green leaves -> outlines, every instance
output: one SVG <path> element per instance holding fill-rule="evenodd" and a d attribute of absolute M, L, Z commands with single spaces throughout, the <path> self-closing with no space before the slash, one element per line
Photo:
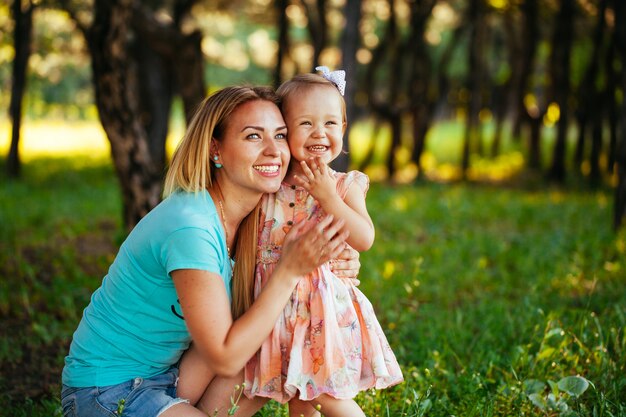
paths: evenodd
<path fill-rule="evenodd" d="M 584 393 L 588 389 L 590 382 L 584 378 L 579 376 L 569 376 L 561 379 L 557 384 L 558 388 L 563 391 L 572 396 L 578 397 Z"/>
<path fill-rule="evenodd" d="M 573 411 L 568 403 L 572 396 L 576 399 L 586 391 L 591 383 L 583 377 L 579 376 L 568 376 L 561 379 L 557 382 L 552 381 L 548 381 L 551 392 L 546 395 L 544 393 L 546 384 L 541 381 L 531 379 L 524 381 L 523 385 L 530 401 L 534 406 L 547 413 L 557 412 L 560 417 L 569 417 L 579 415 Z"/>

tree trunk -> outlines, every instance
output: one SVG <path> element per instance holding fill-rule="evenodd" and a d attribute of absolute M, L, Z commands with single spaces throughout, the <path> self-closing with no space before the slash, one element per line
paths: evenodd
<path fill-rule="evenodd" d="M 22 115 L 22 105 L 24 93 L 26 86 L 26 76 L 29 58 L 31 51 L 32 23 L 34 6 L 30 1 L 27 6 L 22 4 L 22 0 L 14 0 L 12 7 L 12 13 L 15 24 L 14 29 L 14 42 L 15 54 L 12 67 L 12 76 L 11 99 L 9 109 L 9 113 L 12 123 L 11 142 L 7 160 L 7 173 L 9 177 L 16 178 L 20 176 L 21 168 L 21 164 L 19 152 L 19 146 Z"/>
<path fill-rule="evenodd" d="M 342 153 L 333 161 L 332 166 L 335 170 L 345 172 L 349 169 L 350 161 L 350 145 L 349 141 L 351 126 L 355 118 L 355 97 L 357 89 L 357 67 L 356 54 L 360 44 L 360 38 L 359 27 L 362 13 L 361 10 L 362 0 L 347 0 L 344 10 L 345 24 L 341 38 L 340 44 L 342 53 L 342 67 L 346 72 L 346 86 L 344 98 L 346 103 L 347 125 L 344 136 L 343 147 L 344 153 Z"/>
<path fill-rule="evenodd" d="M 468 21 L 471 26 L 470 43 L 468 49 L 468 61 L 467 88 L 470 93 L 470 99 L 466 106 L 467 114 L 467 118 L 462 151 L 461 169 L 463 177 L 465 178 L 470 165 L 470 154 L 473 147 L 478 147 L 480 138 L 479 114 L 481 105 L 483 61 L 480 52 L 484 46 L 484 40 L 482 34 L 482 28 L 483 10 L 482 0 L 471 0 L 468 12 Z"/>
<path fill-rule="evenodd" d="M 407 47 L 412 49 L 411 58 L 408 63 L 412 69 L 410 80 L 410 106 L 412 117 L 412 132 L 413 146 L 411 154 L 411 161 L 416 165 L 418 178 L 423 175 L 421 163 L 421 157 L 426 145 L 425 138 L 430 126 L 435 105 L 434 95 L 428 90 L 432 83 L 431 79 L 432 75 L 431 66 L 432 64 L 425 41 L 426 24 L 432 13 L 436 1 L 427 1 L 425 2 L 412 2 L 411 7 L 411 30 L 407 42 Z"/>
<path fill-rule="evenodd" d="M 573 39 L 573 23 L 575 4 L 575 0 L 561 0 L 552 43 L 551 68 L 551 79 L 554 90 L 553 97 L 560 110 L 560 116 L 557 127 L 557 135 L 553 152 L 551 167 L 547 175 L 550 179 L 560 183 L 565 182 L 566 170 L 565 164 L 566 156 L 567 134 L 569 126 L 569 117 L 570 77 L 570 66 L 571 50 Z"/>
<path fill-rule="evenodd" d="M 403 52 L 403 46 L 399 39 L 399 34 L 395 9 L 394 0 L 388 0 L 390 11 L 390 17 L 383 38 L 373 53 L 372 59 L 367 68 L 365 86 L 370 106 L 376 116 L 389 123 L 391 127 L 391 143 L 386 160 L 386 164 L 389 178 L 392 179 L 396 172 L 395 155 L 398 147 L 401 143 L 401 128 L 402 114 L 406 108 L 399 100 L 400 91 L 404 77 Z M 379 98 L 379 91 L 376 84 L 376 74 L 378 70 L 384 67 L 386 58 L 388 59 L 387 66 L 395 68 L 394 76 L 385 78 L 389 83 L 379 90 L 386 91 L 385 99 Z"/>
<path fill-rule="evenodd" d="M 623 221 L 626 216 L 626 100 L 622 100 L 622 104 L 620 110 L 618 138 L 616 153 L 616 160 L 618 179 L 618 183 L 615 191 L 614 214 L 613 225 L 616 230 L 621 226 Z M 626 4 L 620 0 L 614 0 L 615 20 L 615 39 L 616 53 L 621 63 L 622 69 L 626 64 Z M 619 81 L 622 91 L 626 91 L 626 71 L 622 70 Z"/>
<path fill-rule="evenodd" d="M 204 60 L 201 47 L 202 32 L 196 31 L 184 35 L 180 26 L 182 18 L 179 14 L 189 9 L 190 0 L 185 5 L 175 9 L 176 18 L 173 24 L 164 24 L 156 20 L 153 12 L 136 5 L 133 8 L 133 15 L 132 26 L 137 32 L 136 49 L 148 49 L 148 51 L 138 51 L 135 55 L 140 65 L 140 71 L 146 76 L 154 80 L 140 78 L 149 100 L 157 100 L 162 103 L 161 113 L 165 107 L 170 108 L 172 99 L 175 92 L 179 93 L 182 99 L 187 123 L 189 122 L 197 106 L 204 99 L 206 92 L 206 87 L 204 81 Z M 152 117 L 162 117 L 169 118 L 169 109 L 167 114 L 158 114 Z M 144 72 L 142 62 L 147 64 Z"/>
<path fill-rule="evenodd" d="M 602 106 L 602 98 L 597 88 L 598 75 L 600 71 L 601 57 L 603 50 L 603 41 L 605 30 L 605 13 L 607 6 L 607 0 L 601 0 L 599 5 L 598 14 L 598 20 L 595 27 L 591 44 L 595 45 L 582 81 L 581 82 L 578 91 L 578 106 L 577 110 L 578 136 L 574 157 L 575 166 L 579 168 L 584 159 L 585 147 L 588 130 L 588 122 L 592 122 L 592 137 L 596 134 L 598 120 L 595 113 L 599 111 L 599 106 Z"/>
<path fill-rule="evenodd" d="M 521 60 L 520 75 L 517 81 L 519 84 L 514 87 L 516 95 L 514 99 L 514 115 L 512 134 L 514 139 L 521 138 L 522 125 L 530 121 L 528 114 L 528 110 L 524 102 L 524 98 L 529 91 L 531 86 L 530 82 L 533 72 L 535 57 L 540 39 L 539 22 L 539 13 L 538 0 L 524 0 L 521 6 L 523 18 L 523 23 L 521 35 Z M 536 151 L 532 150 L 531 154 Z"/>
<path fill-rule="evenodd" d="M 141 36 L 136 36 L 130 49 L 137 63 L 139 92 L 138 109 L 141 124 L 147 135 L 149 151 L 155 167 L 165 168 L 165 162 L 166 141 L 169 128 L 169 119 L 174 92 L 172 75 L 167 62 L 160 55 L 150 48 Z"/>
<path fill-rule="evenodd" d="M 309 32 L 310 37 L 313 48 L 312 69 L 316 68 L 319 64 L 319 59 L 321 54 L 327 43 L 328 33 L 328 26 L 326 18 L 326 0 L 316 0 L 314 6 L 309 4 L 307 0 L 301 0 L 301 2 L 306 11 L 308 22 L 307 28 Z"/>
<path fill-rule="evenodd" d="M 618 132 L 618 122 L 619 104 L 616 99 L 617 86 L 620 81 L 619 78 L 622 71 L 615 68 L 616 52 L 615 35 L 613 32 L 610 37 L 609 45 L 605 60 L 605 67 L 607 83 L 605 84 L 604 98 L 607 108 L 607 113 L 609 136 L 608 163 L 606 169 L 608 174 L 611 175 L 614 173 Z"/>
<path fill-rule="evenodd" d="M 282 73 L 284 58 L 289 55 L 289 39 L 288 35 L 289 27 L 289 23 L 286 11 L 289 4 L 289 0 L 276 0 L 275 5 L 278 18 L 278 43 L 277 60 L 273 80 L 274 88 L 278 88 L 282 82 Z"/>
<path fill-rule="evenodd" d="M 596 92 L 595 96 L 599 98 L 596 99 L 596 104 L 597 108 L 594 109 L 592 123 L 591 149 L 590 160 L 590 176 L 589 178 L 591 187 L 597 187 L 601 182 L 600 158 L 603 142 L 603 109 L 602 100 L 600 92 Z"/>
<path fill-rule="evenodd" d="M 92 64 L 96 102 L 101 122 L 111 144 L 111 151 L 117 175 L 121 185 L 123 200 L 123 220 L 129 231 L 137 222 L 160 201 L 162 183 L 161 172 L 157 168 L 149 151 L 148 136 L 141 122 L 139 89 L 137 69 L 129 53 L 130 23 L 132 15 L 132 2 L 128 0 L 95 0 L 93 23 L 87 34 L 87 38 Z"/>

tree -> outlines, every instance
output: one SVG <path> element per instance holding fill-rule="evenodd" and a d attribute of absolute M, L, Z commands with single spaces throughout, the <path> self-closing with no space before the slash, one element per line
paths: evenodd
<path fill-rule="evenodd" d="M 181 28 L 184 17 L 190 10 L 195 0 L 179 0 L 174 3 L 172 23 L 160 23 L 154 16 L 152 11 L 131 0 L 95 0 L 90 22 L 83 19 L 78 5 L 66 0 L 62 5 L 70 14 L 86 38 L 91 59 L 96 102 L 100 119 L 111 145 L 111 150 L 116 173 L 120 182 L 123 199 L 123 219 L 128 231 L 160 201 L 165 160 L 165 148 L 171 104 L 175 91 L 181 94 L 188 121 L 196 105 L 204 98 L 203 61 L 200 45 L 201 39 L 199 32 L 184 34 Z"/>
<path fill-rule="evenodd" d="M 349 141 L 350 129 L 355 117 L 355 102 L 357 87 L 357 64 L 356 55 L 360 42 L 360 37 L 359 26 L 362 14 L 361 8 L 362 4 L 362 0 L 347 0 L 344 10 L 345 22 L 340 42 L 340 46 L 342 53 L 342 63 L 341 68 L 346 71 L 346 79 L 347 81 L 344 98 L 346 103 L 346 111 L 348 123 L 344 136 L 343 147 L 344 153 L 340 154 L 333 162 L 333 168 L 340 171 L 346 172 L 349 168 L 349 156 L 350 146 Z"/>
<path fill-rule="evenodd" d="M 468 69 L 466 85 L 470 95 L 470 98 L 467 104 L 467 120 L 462 152 L 461 170 L 465 178 L 470 162 L 470 152 L 472 145 L 479 147 L 482 140 L 480 132 L 479 112 L 482 106 L 482 97 L 484 66 L 484 58 L 481 53 L 485 44 L 485 14 L 483 0 L 470 0 L 467 15 L 467 20 L 470 27 L 470 37 L 468 49 Z"/>
<path fill-rule="evenodd" d="M 615 191 L 614 212 L 613 226 L 617 230 L 622 224 L 626 215 L 626 112 L 626 100 L 622 99 L 622 102 L 620 111 L 621 115 L 620 119 L 616 155 L 616 160 L 618 179 L 618 183 Z M 620 0 L 614 0 L 615 22 L 615 28 L 614 32 L 616 49 L 616 54 L 621 62 L 622 68 L 626 63 L 626 4 Z M 621 86 L 622 91 L 626 91 L 626 71 L 622 70 L 619 82 Z"/>
<path fill-rule="evenodd" d="M 569 102 L 571 86 L 571 73 L 570 69 L 571 51 L 573 40 L 573 23 L 575 8 L 575 0 L 560 0 L 560 8 L 556 16 L 556 22 L 552 42 L 552 50 L 550 66 L 552 96 L 559 109 L 560 113 L 557 128 L 557 135 L 554 147 L 552 163 L 547 176 L 551 179 L 558 182 L 564 182 L 566 173 L 565 165 L 567 136 L 569 125 L 570 107 Z"/>
<path fill-rule="evenodd" d="M 11 143 L 7 160 L 7 172 L 10 177 L 16 178 L 20 176 L 21 166 L 19 151 L 19 146 L 22 115 L 22 105 L 24 93 L 26 86 L 26 75 L 28 63 L 31 52 L 32 28 L 34 4 L 27 0 L 24 5 L 22 0 L 14 0 L 11 9 L 15 24 L 14 29 L 14 44 L 15 54 L 12 69 L 13 76 L 12 80 L 11 99 L 9 109 L 9 113 L 12 123 Z"/>

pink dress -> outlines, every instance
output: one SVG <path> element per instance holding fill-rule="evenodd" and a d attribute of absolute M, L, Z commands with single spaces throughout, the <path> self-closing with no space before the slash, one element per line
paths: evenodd
<path fill-rule="evenodd" d="M 377 319 L 371 304 L 359 289 L 348 280 L 341 280 L 331 272 L 328 264 L 324 264 L 299 282 L 269 337 L 245 367 L 245 395 L 268 397 L 284 403 L 296 396 L 303 400 L 312 400 L 323 393 L 339 399 L 352 399 L 361 391 L 371 388 L 384 388 L 400 383 L 403 379 L 400 368 Z M 259 295 L 279 259 L 284 238 L 292 224 L 312 218 L 319 219 L 323 214 L 321 207 L 304 189 L 283 183 L 278 193 L 263 197 L 255 282 L 255 298 Z M 336 172 L 338 193 L 343 199 L 352 183 L 367 192 L 369 185 L 369 178 L 361 172 L 352 171 L 346 174 Z"/>

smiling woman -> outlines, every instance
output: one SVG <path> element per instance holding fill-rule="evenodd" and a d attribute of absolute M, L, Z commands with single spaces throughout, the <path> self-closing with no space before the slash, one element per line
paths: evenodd
<path fill-rule="evenodd" d="M 63 372 L 62 404 L 65 416 L 90 416 L 105 409 L 114 414 L 123 399 L 124 415 L 130 417 L 206 416 L 209 410 L 228 408 L 232 386 L 243 379 L 238 373 L 266 337 L 301 276 L 342 253 L 346 236 L 341 222 L 328 217 L 313 228 L 294 227 L 286 239 L 283 255 L 262 295 L 251 304 L 251 284 L 256 246 L 257 205 L 263 194 L 278 191 L 289 160 L 285 126 L 274 92 L 268 88 L 228 87 L 215 93 L 201 104 L 173 158 L 165 183 L 165 199 L 138 223 L 122 245 L 101 286 L 95 291 L 74 336 Z M 198 368 L 178 370 L 177 363 L 192 339 L 200 362 Z M 263 400 L 243 400 L 239 415 L 251 414 L 263 404 Z M 176 393 L 192 392 L 186 386 L 206 394 L 197 409 L 193 406 L 200 398 Z M 232 252 L 237 262 L 234 271 Z M 319 257 L 324 247 L 326 256 Z"/>

